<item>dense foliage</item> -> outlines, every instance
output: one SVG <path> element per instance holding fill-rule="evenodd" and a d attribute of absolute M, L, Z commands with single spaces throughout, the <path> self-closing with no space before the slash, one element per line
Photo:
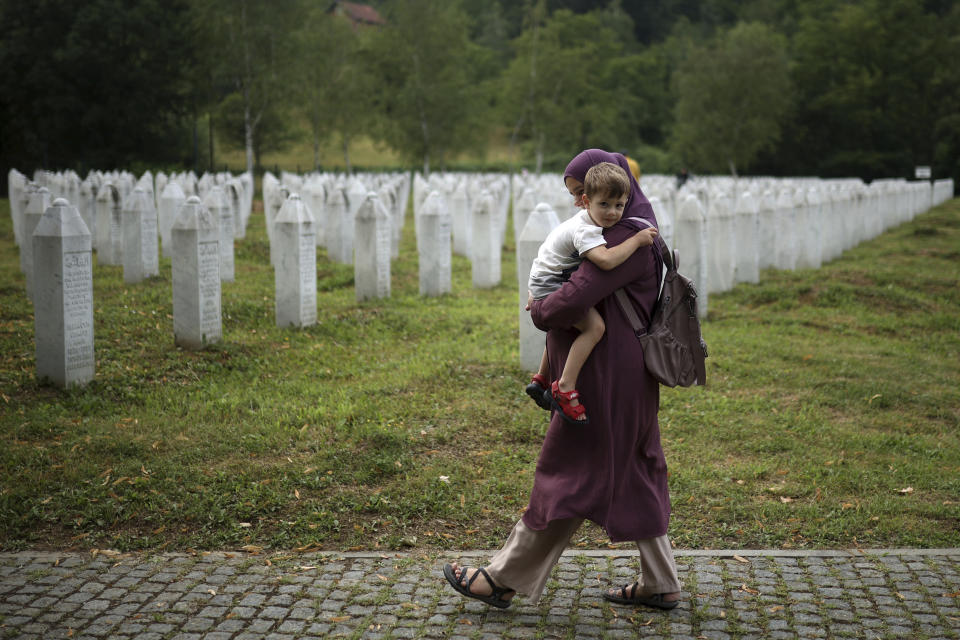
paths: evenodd
<path fill-rule="evenodd" d="M 950 0 L 710 0 L 696 3 L 683 0 L 370 0 L 384 21 L 375 25 L 352 24 L 339 3 L 298 0 L 97 0 L 23 3 L 0 0 L 0 86 L 0 165 L 19 169 L 158 166 L 205 167 L 213 163 L 211 139 L 247 150 L 247 167 L 258 166 L 261 154 L 295 140 L 309 140 L 315 149 L 336 138 L 350 166 L 350 141 L 365 137 L 389 146 L 413 166 L 427 169 L 479 157 L 492 140 L 508 147 L 513 162 L 554 168 L 583 146 L 628 150 L 650 171 L 738 172 L 820 176 L 911 177 L 916 165 L 932 165 L 934 177 L 960 176 L 960 7 Z"/>

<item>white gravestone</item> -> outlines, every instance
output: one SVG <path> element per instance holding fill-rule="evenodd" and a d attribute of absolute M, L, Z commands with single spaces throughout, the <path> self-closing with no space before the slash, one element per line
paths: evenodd
<path fill-rule="evenodd" d="M 13 225 L 15 243 L 21 247 L 24 243 L 24 236 L 21 226 L 23 212 L 21 208 L 22 193 L 26 189 L 27 183 L 27 177 L 15 169 L 10 169 L 8 173 L 8 199 Z"/>
<path fill-rule="evenodd" d="M 758 220 L 759 202 L 749 190 L 741 194 L 737 202 L 735 214 L 736 255 L 735 282 L 759 283 L 759 271 Z"/>
<path fill-rule="evenodd" d="M 277 245 L 277 261 L 275 267 L 275 297 L 276 323 L 278 327 L 307 327 L 317 323 L 317 290 L 316 243 L 313 216 L 298 194 L 291 194 L 278 212 L 274 229 L 274 241 Z"/>
<path fill-rule="evenodd" d="M 220 277 L 222 282 L 233 282 L 235 277 L 234 258 L 234 226 L 233 209 L 223 188 L 219 186 L 213 186 L 208 191 L 203 203 L 206 209 L 218 220 L 220 239 Z"/>
<path fill-rule="evenodd" d="M 519 242 L 520 235 L 525 227 L 527 219 L 533 212 L 537 205 L 536 194 L 532 188 L 525 187 L 519 197 L 515 200 L 513 210 L 513 218 L 515 237 L 515 242 Z"/>
<path fill-rule="evenodd" d="M 427 197 L 423 205 L 421 216 L 421 227 L 422 235 L 417 237 L 419 256 L 419 271 L 420 295 L 435 296 L 451 292 L 451 243 L 452 217 L 444 199 L 438 191 L 433 191 Z"/>
<path fill-rule="evenodd" d="M 477 288 L 492 288 L 499 284 L 501 277 L 501 247 L 500 236 L 496 218 L 496 209 L 492 195 L 488 192 L 482 192 L 472 212 L 472 224 L 470 254 L 472 270 L 472 285 Z"/>
<path fill-rule="evenodd" d="M 94 185 L 89 179 L 84 181 L 75 183 L 77 192 L 77 207 L 91 235 L 91 239 L 96 238 L 96 209 Z"/>
<path fill-rule="evenodd" d="M 158 210 L 158 225 L 163 255 L 168 258 L 172 255 L 171 230 L 177 214 L 185 201 L 186 197 L 183 190 L 178 182 L 171 181 L 166 183 L 160 195 Z"/>
<path fill-rule="evenodd" d="M 96 245 L 98 264 L 111 265 L 122 265 L 122 248 L 123 244 L 122 225 L 122 210 L 121 197 L 119 192 L 112 182 L 105 182 L 98 190 L 96 202 L 97 230 Z"/>
<path fill-rule="evenodd" d="M 733 287 L 734 279 L 736 243 L 734 233 L 734 215 L 731 198 L 725 193 L 718 193 L 709 200 L 711 208 L 708 212 L 708 220 L 709 234 L 707 238 L 708 242 L 709 276 L 708 293 L 717 293 L 729 290 Z"/>
<path fill-rule="evenodd" d="M 776 257 L 775 253 L 777 225 L 776 195 L 772 189 L 768 188 L 763 191 L 759 204 L 757 237 L 758 247 L 758 269 L 762 270 L 776 266 Z"/>
<path fill-rule="evenodd" d="M 654 196 L 648 199 L 654 212 L 657 222 L 659 235 L 670 249 L 673 247 L 673 221 L 674 217 L 672 207 L 669 203 L 673 200 L 662 200 Z"/>
<path fill-rule="evenodd" d="M 95 364 L 94 345 L 92 245 L 91 236 L 77 209 L 62 199 L 57 199 L 43 215 L 32 236 L 35 279 L 34 313 L 37 379 L 46 379 L 61 387 L 84 385 L 94 378 Z"/>
<path fill-rule="evenodd" d="M 328 196 L 327 209 L 327 219 L 328 227 L 326 231 L 326 243 L 328 256 L 332 261 L 342 264 L 351 264 L 353 257 L 354 229 L 354 223 L 347 206 L 346 199 L 342 187 L 336 186 Z"/>
<path fill-rule="evenodd" d="M 453 191 L 448 202 L 451 210 L 453 229 L 453 252 L 464 257 L 470 257 L 472 223 L 468 192 L 465 185 L 461 183 Z"/>
<path fill-rule="evenodd" d="M 198 196 L 192 196 L 181 205 L 171 228 L 172 280 L 174 337 L 176 345 L 187 349 L 196 350 L 220 341 L 222 337 L 222 319 L 220 269 L 220 240 L 216 215 L 202 205 Z"/>
<path fill-rule="evenodd" d="M 31 190 L 27 204 L 23 211 L 21 224 L 24 237 L 31 239 L 36 228 L 42 217 L 51 204 L 51 198 L 49 190 L 45 187 L 40 187 L 39 189 Z M 34 288 L 34 271 L 33 244 L 32 240 L 22 243 L 20 254 L 20 267 L 25 276 L 26 286 L 27 299 L 33 300 Z"/>
<path fill-rule="evenodd" d="M 698 296 L 698 317 L 703 318 L 707 316 L 708 289 L 708 276 L 706 246 L 707 220 L 705 212 L 697 196 L 693 193 L 688 193 L 680 202 L 675 223 L 673 249 L 679 253 L 679 271 L 694 281 Z"/>
<path fill-rule="evenodd" d="M 390 216 L 375 192 L 369 192 L 356 214 L 354 272 L 356 300 L 363 301 L 368 299 L 389 297 L 391 292 L 391 266 L 390 262 L 391 228 L 392 222 Z"/>
<path fill-rule="evenodd" d="M 146 278 L 159 275 L 157 214 L 151 196 L 143 189 L 137 186 L 124 203 L 122 228 L 123 232 L 123 272 L 124 282 L 130 284 L 139 282 Z"/>
<path fill-rule="evenodd" d="M 774 252 L 774 267 L 785 270 L 792 270 L 796 269 L 797 253 L 797 212 L 798 214 L 793 188 L 783 187 L 778 195 L 776 203 L 776 230 Z"/>
<path fill-rule="evenodd" d="M 822 265 L 822 249 L 821 238 L 824 233 L 833 233 L 835 229 L 827 229 L 821 222 L 821 197 L 818 189 L 812 187 L 803 190 L 800 195 L 801 201 L 799 205 L 803 212 L 803 216 L 799 219 L 804 222 L 797 227 L 799 246 L 796 268 L 806 268 L 819 269 Z"/>
<path fill-rule="evenodd" d="M 525 224 L 519 235 L 517 243 L 517 262 L 519 347 L 520 363 L 526 370 L 538 371 L 545 343 L 546 334 L 535 327 L 529 313 L 525 308 L 528 297 L 528 289 L 530 270 L 542 243 L 553 228 L 560 224 L 559 218 L 549 204 L 540 202 L 526 218 Z"/>

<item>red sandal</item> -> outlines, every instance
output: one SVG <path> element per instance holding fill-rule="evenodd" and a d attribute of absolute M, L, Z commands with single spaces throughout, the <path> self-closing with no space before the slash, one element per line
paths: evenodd
<path fill-rule="evenodd" d="M 558 381 L 554 381 L 551 386 L 550 398 L 553 409 L 567 422 L 576 425 L 585 425 L 589 424 L 589 420 L 585 414 L 585 407 L 581 404 L 571 406 L 570 401 L 579 399 L 580 394 L 576 389 L 566 392 L 560 391 Z"/>
<path fill-rule="evenodd" d="M 552 404 L 547 396 L 549 384 L 544 376 L 539 374 L 535 374 L 530 382 L 525 389 L 526 393 L 543 409 L 548 411 L 552 409 Z"/>

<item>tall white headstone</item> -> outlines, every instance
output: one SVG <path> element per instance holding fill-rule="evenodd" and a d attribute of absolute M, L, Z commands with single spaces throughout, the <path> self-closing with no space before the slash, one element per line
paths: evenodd
<path fill-rule="evenodd" d="M 761 270 L 776 266 L 776 249 L 777 227 L 778 223 L 777 214 L 776 193 L 768 187 L 763 193 L 760 199 L 758 215 L 758 269 Z"/>
<path fill-rule="evenodd" d="M 495 206 L 492 195 L 488 192 L 482 192 L 472 212 L 471 251 L 472 283 L 475 288 L 492 288 L 499 284 L 501 277 L 501 248 L 500 235 L 497 223 Z"/>
<path fill-rule="evenodd" d="M 123 217 L 121 195 L 113 183 L 108 181 L 101 185 L 97 193 L 96 206 L 97 226 L 96 247 L 98 264 L 109 265 L 122 265 L 123 240 L 122 223 Z"/>
<path fill-rule="evenodd" d="M 736 256 L 735 282 L 759 283 L 759 270 L 758 221 L 759 203 L 750 191 L 741 193 L 738 199 L 735 214 Z"/>
<path fill-rule="evenodd" d="M 204 206 L 218 221 L 220 244 L 220 276 L 222 282 L 233 282 L 235 277 L 234 258 L 234 226 L 233 209 L 226 196 L 225 192 L 221 186 L 215 185 L 208 190 L 203 202 Z"/>
<path fill-rule="evenodd" d="M 553 228 L 560 224 L 558 216 L 548 203 L 539 203 L 526 218 L 525 227 L 521 230 L 517 243 L 517 266 L 518 300 L 519 352 L 521 366 L 528 370 L 536 371 L 539 367 L 545 343 L 545 334 L 534 326 L 530 316 L 530 312 L 525 309 L 528 293 L 529 274 L 534 260 L 542 243 Z"/>
<path fill-rule="evenodd" d="M 369 192 L 356 214 L 354 272 L 356 300 L 361 301 L 374 298 L 389 298 L 391 291 L 391 267 L 390 260 L 391 228 L 392 222 L 389 214 L 375 192 Z"/>
<path fill-rule="evenodd" d="M 328 197 L 327 208 L 327 220 L 328 226 L 325 234 L 328 256 L 332 261 L 342 264 L 350 264 L 353 259 L 354 231 L 354 222 L 346 203 L 346 199 L 342 187 L 334 187 Z"/>
<path fill-rule="evenodd" d="M 470 256 L 472 225 L 472 219 L 468 192 L 465 185 L 461 184 L 455 188 L 450 197 L 449 202 L 452 217 L 453 247 L 454 253 L 466 257 Z"/>
<path fill-rule="evenodd" d="M 417 237 L 419 256 L 419 271 L 420 295 L 437 296 L 451 291 L 451 243 L 452 217 L 444 199 L 438 191 L 433 191 L 427 197 L 422 207 L 421 220 L 421 236 Z"/>
<path fill-rule="evenodd" d="M 43 215 L 51 205 L 51 196 L 49 191 L 45 186 L 29 191 L 29 198 L 22 214 L 22 230 L 26 238 L 32 238 L 34 232 Z M 32 240 L 22 243 L 20 253 L 20 267 L 25 276 L 26 286 L 27 299 L 33 300 L 34 288 L 34 269 L 33 244 Z"/>
<path fill-rule="evenodd" d="M 797 222 L 798 210 L 794 188 L 784 186 L 779 192 L 776 203 L 776 218 L 777 222 L 774 252 L 775 267 L 785 270 L 795 270 L 798 252 Z"/>
<path fill-rule="evenodd" d="M 181 206 L 171 227 L 172 280 L 174 328 L 175 344 L 186 349 L 196 350 L 220 341 L 222 337 L 222 324 L 219 234 L 216 216 L 202 204 L 198 196 L 191 196 Z"/>
<path fill-rule="evenodd" d="M 158 228 L 160 236 L 163 255 L 168 258 L 172 255 L 171 234 L 171 229 L 175 220 L 176 216 L 186 199 L 184 192 L 179 183 L 175 181 L 166 182 L 160 195 L 158 209 Z"/>
<path fill-rule="evenodd" d="M 707 224 L 706 214 L 697 196 L 693 193 L 688 193 L 680 202 L 675 223 L 674 238 L 674 248 L 679 254 L 679 270 L 693 280 L 698 294 L 698 317 L 706 318 L 709 287 L 706 244 Z"/>
<path fill-rule="evenodd" d="M 46 379 L 61 387 L 83 385 L 93 379 L 95 367 L 94 344 L 92 248 L 91 236 L 78 211 L 64 199 L 57 199 L 43 215 L 32 236 L 34 267 L 34 307 L 37 378 Z"/>
<path fill-rule="evenodd" d="M 298 194 L 291 194 L 281 208 L 275 221 L 274 240 L 277 244 L 277 261 L 275 265 L 275 296 L 276 322 L 278 327 L 304 327 L 317 324 L 317 292 L 316 243 L 313 216 Z"/>
<path fill-rule="evenodd" d="M 821 222 L 821 199 L 819 190 L 813 187 L 808 187 L 798 194 L 799 200 L 798 207 L 803 213 L 797 220 L 798 250 L 796 267 L 801 268 L 808 268 L 819 269 L 822 265 L 822 249 L 821 238 L 824 233 L 832 233 L 834 229 L 826 229 Z"/>
<path fill-rule="evenodd" d="M 140 187 L 136 187 L 124 203 L 122 228 L 123 232 L 123 274 L 125 283 L 137 283 L 145 279 L 159 274 L 157 213 L 150 195 Z"/>

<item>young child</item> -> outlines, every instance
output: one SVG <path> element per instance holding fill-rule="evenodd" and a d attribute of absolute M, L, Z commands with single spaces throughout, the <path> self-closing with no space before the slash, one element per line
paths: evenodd
<path fill-rule="evenodd" d="M 544 298 L 561 286 L 564 272 L 574 270 L 585 257 L 603 270 L 611 270 L 620 265 L 640 247 L 653 245 L 657 230 L 650 228 L 639 231 L 617 246 L 607 247 L 602 232 L 620 220 L 630 194 L 630 179 L 622 168 L 608 161 L 592 166 L 585 176 L 582 203 L 584 210 L 562 223 L 549 234 L 541 246 L 530 271 L 528 309 L 533 300 Z M 583 426 L 589 422 L 575 386 L 582 366 L 605 332 L 605 324 L 596 309 L 591 308 L 583 319 L 573 326 L 581 332 L 571 345 L 560 379 L 553 382 L 550 389 L 546 388 L 548 365 L 546 349 L 543 354 L 539 370 L 525 390 L 542 408 L 557 410 L 565 421 Z"/>

